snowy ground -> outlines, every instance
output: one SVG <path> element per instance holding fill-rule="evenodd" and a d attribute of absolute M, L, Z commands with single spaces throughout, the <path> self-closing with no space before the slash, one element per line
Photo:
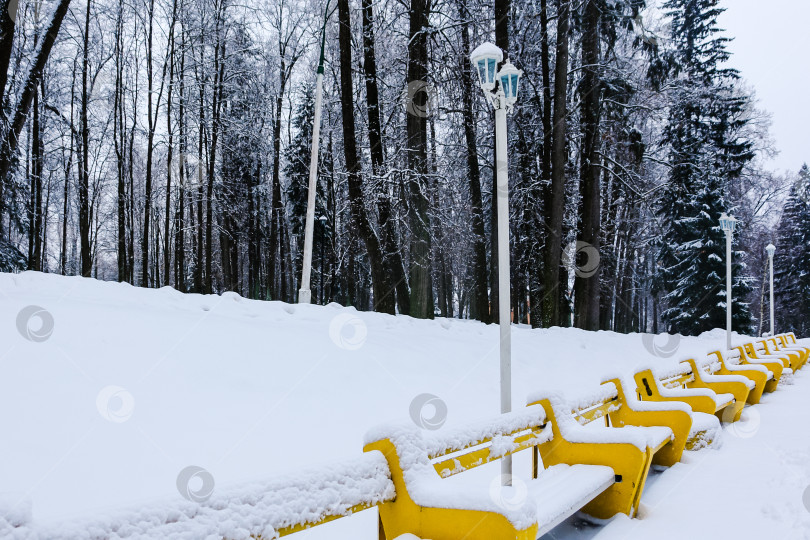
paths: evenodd
<path fill-rule="evenodd" d="M 377 423 L 410 419 L 413 400 L 425 393 L 437 396 L 448 410 L 443 430 L 498 411 L 498 327 L 457 320 L 420 321 L 340 308 L 249 301 L 232 294 L 217 296 L 183 295 L 171 289 L 143 290 L 120 284 L 30 273 L 0 277 L 0 508 L 23 514 L 31 503 L 34 523 L 46 525 L 158 500 L 178 500 L 177 475 L 189 465 L 207 470 L 219 488 L 287 473 L 361 454 L 363 434 Z M 650 478 L 642 503 L 641 519 L 617 518 L 598 528 L 573 519 L 554 531 L 549 538 L 762 538 L 810 538 L 810 369 L 804 369 L 793 381 L 745 412 L 745 422 L 726 427 L 721 447 L 688 454 L 682 463 Z M 684 357 L 704 358 L 707 351 L 721 347 L 725 334 L 716 331 L 697 338 L 670 339 L 568 329 L 534 330 L 515 327 L 513 341 L 515 407 L 523 407 L 526 394 L 545 389 L 573 398 L 589 393 L 603 377 L 651 364 L 666 369 Z M 376 514 L 370 511 L 294 536 L 303 540 L 358 540 L 375 538 Z M 47 313 L 28 318 L 30 305 L 41 306 Z M 517 471 L 526 469 L 528 456 L 518 456 Z M 436 410 L 429 405 L 420 412 L 428 421 Z"/>

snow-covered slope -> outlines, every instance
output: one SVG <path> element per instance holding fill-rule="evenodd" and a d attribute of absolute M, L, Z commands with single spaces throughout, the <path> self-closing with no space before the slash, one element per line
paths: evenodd
<path fill-rule="evenodd" d="M 171 289 L 147 290 L 87 279 L 28 273 L 18 275 L 0 274 L 0 472 L 0 507 L 27 520 L 26 500 L 32 503 L 34 523 L 49 525 L 64 519 L 96 515 L 111 508 L 179 498 L 178 475 L 191 466 L 200 467 L 215 484 L 215 489 L 263 479 L 360 454 L 364 433 L 378 423 L 406 419 L 445 429 L 498 412 L 498 327 L 452 319 L 425 321 L 361 312 L 333 305 L 322 307 L 251 301 L 230 293 L 220 296 L 183 295 Z M 514 407 L 523 407 L 526 394 L 547 391 L 575 400 L 595 389 L 604 377 L 649 365 L 669 370 L 684 356 L 703 360 L 707 351 L 722 347 L 725 335 L 720 330 L 695 338 L 672 338 L 560 329 L 537 330 L 513 328 Z M 370 511 L 297 536 L 302 540 L 374 538 L 375 516 Z M 806 451 L 785 456 L 780 450 L 760 457 L 774 463 L 775 482 L 783 468 L 793 484 L 810 483 L 810 454 Z M 794 385 L 765 398 L 761 416 L 792 391 L 792 406 L 809 409 L 801 373 Z M 652 491 L 680 493 L 679 475 L 688 477 L 695 464 L 690 462 L 651 481 Z M 729 462 L 725 449 L 694 454 L 689 460 L 707 469 L 703 455 L 718 456 L 714 471 Z M 782 520 L 785 506 L 757 506 L 763 520 Z M 586 535 L 609 534 L 617 527 L 652 527 L 660 521 L 651 516 L 649 525 L 615 523 Z M 808 444 L 810 435 L 798 432 L 789 434 Z M 800 494 L 790 507 L 803 512 Z M 703 486 L 703 498 L 720 493 Z M 648 513 L 667 515 L 660 504 Z M 753 474 L 746 486 L 764 479 Z M 796 518 L 808 526 L 809 513 Z M 683 484 L 702 485 L 687 477 Z M 191 493 L 208 486 L 191 485 Z M 791 421 L 779 424 L 787 431 Z M 795 421 L 809 417 L 804 411 Z"/>

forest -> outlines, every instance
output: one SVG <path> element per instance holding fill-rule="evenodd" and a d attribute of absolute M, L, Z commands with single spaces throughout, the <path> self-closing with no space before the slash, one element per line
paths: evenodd
<path fill-rule="evenodd" d="M 810 173 L 806 165 L 787 175 L 769 172 L 762 163 L 777 150 L 769 133 L 770 118 L 734 64 L 729 37 L 719 24 L 721 0 L 256 0 L 6 0 L 0 21 L 0 272 L 41 271 L 207 294 L 233 291 L 247 298 L 296 302 L 300 287 L 318 61 L 326 44 L 312 271 L 312 301 L 421 318 L 451 317 L 498 321 L 497 220 L 493 114 L 470 63 L 471 50 L 492 40 L 523 73 L 519 97 L 508 123 L 512 321 L 537 327 L 574 326 L 588 330 L 696 334 L 725 325 L 725 238 L 717 220 L 724 211 L 739 219 L 733 254 L 734 330 L 756 334 L 770 331 L 766 244 L 775 243 L 777 330 L 810 333 Z"/>

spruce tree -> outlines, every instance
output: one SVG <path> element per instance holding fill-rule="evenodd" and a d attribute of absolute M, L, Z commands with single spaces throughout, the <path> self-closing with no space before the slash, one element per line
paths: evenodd
<path fill-rule="evenodd" d="M 806 163 L 800 171 L 798 179 L 791 190 L 783 211 L 777 231 L 777 250 L 774 260 L 774 290 L 775 326 L 777 332 L 795 332 L 798 337 L 806 336 L 810 330 L 810 316 L 807 309 L 810 297 L 810 170 Z"/>
<path fill-rule="evenodd" d="M 659 279 L 665 292 L 667 308 L 662 315 L 669 332 L 692 335 L 725 325 L 725 239 L 718 225 L 720 214 L 735 211 L 730 196 L 732 186 L 753 156 L 751 142 L 738 136 L 747 121 L 744 113 L 748 103 L 735 89 L 740 76 L 736 70 L 721 66 L 730 58 L 726 48 L 728 40 L 720 35 L 716 17 L 724 10 L 718 8 L 719 0 L 668 0 L 664 5 L 671 20 L 673 49 L 662 55 L 662 63 L 672 82 L 674 97 L 665 133 L 665 141 L 670 147 L 670 168 L 669 181 L 660 198 L 658 212 L 664 227 Z M 741 252 L 735 252 L 733 268 L 733 328 L 741 333 L 751 330 L 751 313 L 745 298 L 750 289 Z M 651 75 L 660 76 L 659 64 Z"/>

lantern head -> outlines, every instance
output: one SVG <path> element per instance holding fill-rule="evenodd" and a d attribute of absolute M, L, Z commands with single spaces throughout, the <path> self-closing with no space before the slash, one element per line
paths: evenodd
<path fill-rule="evenodd" d="M 775 254 L 776 248 L 773 244 L 770 244 L 765 248 L 769 258 L 773 258 L 774 254 Z"/>
<path fill-rule="evenodd" d="M 723 231 L 727 234 L 731 234 L 735 231 L 738 221 L 737 219 L 724 213 L 720 216 L 720 226 Z"/>
<path fill-rule="evenodd" d="M 483 90 L 490 93 L 495 88 L 497 69 L 498 64 L 503 60 L 503 53 L 501 49 L 492 43 L 488 42 L 481 45 L 474 50 L 471 55 L 471 61 L 479 79 L 479 83 Z"/>
<path fill-rule="evenodd" d="M 506 64 L 502 67 L 497 76 L 506 101 L 507 106 L 511 108 L 516 103 L 519 89 L 519 83 L 523 72 L 517 68 L 507 59 Z"/>

